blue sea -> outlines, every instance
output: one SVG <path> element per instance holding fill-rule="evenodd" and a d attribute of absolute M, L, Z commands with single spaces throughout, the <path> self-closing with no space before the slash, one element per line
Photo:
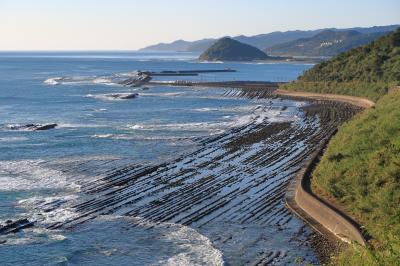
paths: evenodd
<path fill-rule="evenodd" d="M 0 265 L 168 265 L 220 265 L 224 263 L 224 254 L 214 247 L 208 238 L 191 228 L 176 224 L 168 225 L 147 223 L 143 228 L 120 229 L 139 217 L 124 218 L 116 216 L 106 216 L 70 230 L 48 230 L 45 225 L 76 215 L 72 210 L 64 209 L 46 212 L 40 211 L 38 207 L 55 200 L 62 201 L 78 197 L 80 183 L 91 180 L 95 175 L 107 170 L 112 162 L 114 168 L 130 164 L 148 165 L 172 160 L 199 148 L 203 139 L 216 135 L 246 123 L 250 119 L 249 114 L 260 105 L 256 100 L 224 96 L 225 90 L 220 88 L 202 88 L 154 86 L 145 89 L 125 87 L 116 84 L 115 79 L 132 76 L 137 71 L 232 69 L 238 71 L 231 73 L 205 73 L 195 77 L 161 77 L 156 80 L 168 81 L 179 79 L 202 81 L 244 80 L 249 81 L 291 81 L 313 65 L 289 63 L 203 63 L 196 60 L 198 54 L 186 53 L 91 52 L 0 52 L 0 223 L 24 217 L 37 222 L 37 226 L 17 233 L 0 237 Z M 37 132 L 20 127 L 27 124 L 45 124 L 56 123 L 55 129 Z M 136 99 L 116 99 L 109 96 L 116 93 L 121 94 L 138 93 Z"/>

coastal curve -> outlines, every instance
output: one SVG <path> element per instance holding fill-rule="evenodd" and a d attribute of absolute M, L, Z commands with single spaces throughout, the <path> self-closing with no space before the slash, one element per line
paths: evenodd
<path fill-rule="evenodd" d="M 330 204 L 317 197 L 311 190 L 311 175 L 313 170 L 329 141 L 334 133 L 327 136 L 325 140 L 312 154 L 306 163 L 289 185 L 285 198 L 286 204 L 289 209 L 306 222 L 318 232 L 331 238 L 335 237 L 347 243 L 357 243 L 363 246 L 368 245 L 360 229 L 360 226 L 347 215 Z M 306 98 L 317 100 L 327 100 L 341 102 L 364 108 L 369 108 L 375 105 L 372 101 L 359 97 L 330 94 L 323 94 L 303 92 L 295 92 L 277 89 L 274 93 L 282 96 Z"/>
<path fill-rule="evenodd" d="M 305 221 L 318 232 L 332 239 L 339 239 L 348 243 L 355 242 L 366 247 L 366 241 L 360 230 L 360 226 L 348 216 L 333 206 L 322 200 L 312 193 L 310 186 L 310 176 L 313 169 L 332 136 L 335 134 L 336 130 L 333 131 L 327 131 L 327 135 L 315 149 L 303 168 L 298 172 L 295 179 L 290 183 L 287 191 L 285 197 L 286 206 L 299 217 Z M 167 85 L 193 86 L 202 87 L 225 87 L 239 89 L 249 97 L 274 97 L 274 96 L 326 102 L 335 102 L 343 104 L 347 104 L 362 109 L 371 108 L 375 106 L 374 102 L 364 98 L 352 96 L 333 94 L 326 94 L 295 91 L 291 91 L 279 89 L 280 83 L 272 82 L 243 82 L 188 82 L 184 83 L 174 82 Z"/>

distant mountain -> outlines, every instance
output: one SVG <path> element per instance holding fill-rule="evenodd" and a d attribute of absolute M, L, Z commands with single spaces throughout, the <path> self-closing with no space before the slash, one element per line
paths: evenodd
<path fill-rule="evenodd" d="M 366 28 L 337 29 L 333 28 L 327 29 L 321 29 L 305 31 L 300 30 L 281 32 L 278 31 L 266 34 L 262 34 L 253 36 L 238 36 L 231 38 L 240 42 L 251 45 L 260 49 L 263 50 L 279 44 L 290 42 L 302 38 L 308 38 L 320 33 L 325 30 L 342 31 L 354 30 L 364 34 L 371 33 L 394 31 L 400 25 L 391 25 L 387 26 L 377 26 Z M 172 52 L 203 52 L 219 39 L 211 39 L 209 38 L 191 42 L 189 41 L 180 40 L 169 43 L 161 43 L 140 49 L 139 51 L 156 51 L 163 52 L 167 51 Z"/>
<path fill-rule="evenodd" d="M 199 52 L 199 53 L 203 52 L 213 45 L 217 40 L 215 39 L 202 39 L 204 40 L 195 41 L 190 44 L 186 49 L 185 51 L 188 52 Z"/>
<path fill-rule="evenodd" d="M 242 35 L 231 38 L 233 39 L 246 44 L 262 49 L 278 44 L 294 40 L 300 38 L 311 37 L 322 30 L 314 30 L 312 31 L 298 31 L 278 32 L 274 32 L 267 34 L 263 34 L 252 36 L 246 36 Z M 203 39 L 196 41 L 190 42 L 181 40 L 170 43 L 161 43 L 154 45 L 149 46 L 141 49 L 138 51 L 159 51 L 192 52 L 203 52 L 207 49 L 219 39 Z"/>
<path fill-rule="evenodd" d="M 364 27 L 358 27 L 346 29 L 342 29 L 343 30 L 354 30 L 365 34 L 369 33 L 388 32 L 392 32 L 398 30 L 396 29 L 400 27 L 400 25 L 390 25 L 386 26 L 382 26 Z M 335 30 L 340 31 L 341 31 L 341 29 L 337 29 Z"/>
<path fill-rule="evenodd" d="M 210 61 L 246 61 L 261 60 L 265 60 L 269 58 L 264 52 L 257 48 L 240 42 L 232 39 L 228 37 L 224 37 L 216 42 L 202 54 L 200 55 L 199 60 Z"/>
<path fill-rule="evenodd" d="M 243 35 L 234 37 L 232 38 L 243 43 L 249 44 L 262 50 L 281 43 L 292 41 L 297 39 L 302 38 L 310 37 L 320 32 L 322 30 L 318 30 L 304 31 L 297 30 L 293 31 L 279 32 L 279 31 L 266 34 L 262 34 L 253 36 L 243 36 Z"/>
<path fill-rule="evenodd" d="M 338 31 L 330 30 L 325 30 L 311 37 L 299 39 L 267 48 L 266 51 L 268 54 L 275 55 L 304 56 L 333 56 L 339 53 L 344 52 L 358 46 L 366 44 L 388 33 L 389 32 L 369 32 L 364 34 L 354 30 L 342 30 Z"/>
<path fill-rule="evenodd" d="M 169 43 L 161 43 L 149 46 L 146 47 L 139 50 L 139 51 L 150 52 L 202 52 L 204 51 L 212 45 L 216 40 L 214 39 L 204 39 L 200 40 L 191 42 L 189 41 L 179 40 Z"/>
<path fill-rule="evenodd" d="M 204 43 L 205 43 L 206 49 L 212 44 L 213 40 L 209 41 L 206 39 L 197 41 L 193 42 L 190 42 L 182 40 L 178 40 L 171 43 L 161 43 L 154 45 L 153 45 L 140 49 L 140 51 L 154 51 L 173 52 L 185 52 L 189 51 L 189 47 L 195 45 L 193 46 L 200 45 Z"/>

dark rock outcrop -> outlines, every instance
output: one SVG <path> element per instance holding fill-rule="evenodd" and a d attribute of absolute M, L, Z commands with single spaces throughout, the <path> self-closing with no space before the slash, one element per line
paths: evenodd
<path fill-rule="evenodd" d="M 114 99 L 133 99 L 138 97 L 138 94 L 136 93 L 127 93 L 121 94 L 123 93 L 119 94 L 118 93 L 114 94 L 109 94 L 106 96 Z"/>
<path fill-rule="evenodd" d="M 14 130 L 24 130 L 41 131 L 46 130 L 53 129 L 58 126 L 58 125 L 54 123 L 52 124 L 43 124 L 45 125 L 39 124 L 35 124 L 17 125 L 11 125 L 10 124 L 9 129 Z"/>
<path fill-rule="evenodd" d="M 148 72 L 140 72 L 138 76 L 129 78 L 118 83 L 125 86 L 134 87 L 139 87 L 145 84 L 150 81 L 151 81 L 152 77 L 150 76 Z"/>
<path fill-rule="evenodd" d="M 12 233 L 15 233 L 25 228 L 32 227 L 34 224 L 34 222 L 32 222 L 27 219 L 21 219 L 14 221 L 10 220 L 6 221 L 5 225 L 0 225 L 0 235 L 4 235 Z"/>

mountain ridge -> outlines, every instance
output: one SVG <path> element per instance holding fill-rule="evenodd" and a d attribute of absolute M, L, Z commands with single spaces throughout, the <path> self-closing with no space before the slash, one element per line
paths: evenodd
<path fill-rule="evenodd" d="M 275 55 L 304 56 L 333 56 L 341 52 L 344 52 L 354 47 L 366 44 L 388 33 L 387 32 L 362 33 L 356 30 L 336 31 L 328 29 L 321 32 L 311 37 L 299 39 L 281 44 L 276 45 L 266 49 L 266 53 Z"/>
<path fill-rule="evenodd" d="M 324 30 L 344 31 L 347 30 L 355 30 L 361 33 L 369 33 L 393 31 L 400 25 L 388 25 L 384 26 L 362 27 L 347 28 L 347 29 L 328 28 L 311 30 L 300 30 L 280 31 L 276 31 L 268 33 L 249 36 L 242 35 L 231 37 L 240 42 L 254 46 L 262 50 L 278 44 L 296 40 L 297 39 L 311 37 L 319 33 Z M 168 43 L 162 43 L 151 45 L 140 49 L 137 51 L 150 52 L 199 52 L 199 53 L 203 52 L 220 38 L 206 38 L 201 40 L 191 41 L 179 40 Z"/>

